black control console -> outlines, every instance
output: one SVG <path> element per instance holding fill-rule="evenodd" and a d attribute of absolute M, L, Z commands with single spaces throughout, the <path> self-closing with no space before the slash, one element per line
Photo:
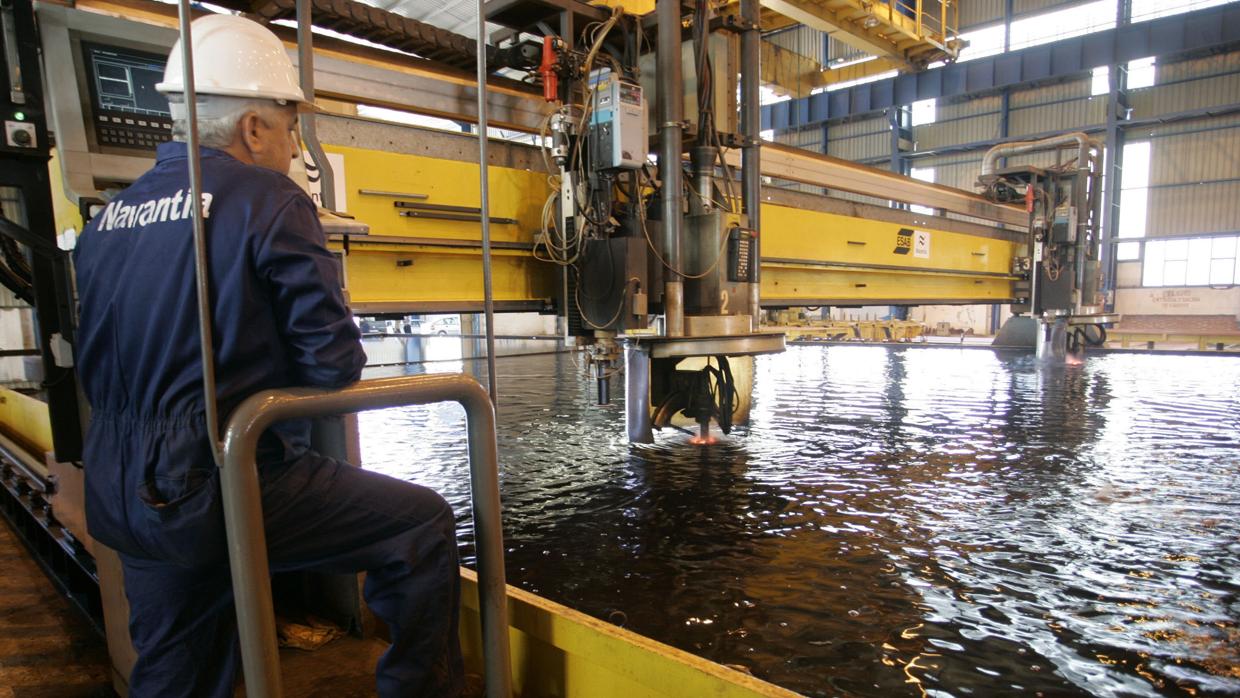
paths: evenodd
<path fill-rule="evenodd" d="M 162 79 L 166 58 L 162 55 L 83 41 L 81 45 L 90 98 L 90 120 L 95 144 L 102 153 L 112 149 L 153 151 L 159 144 L 172 139 L 172 121 L 167 98 L 154 88 Z"/>

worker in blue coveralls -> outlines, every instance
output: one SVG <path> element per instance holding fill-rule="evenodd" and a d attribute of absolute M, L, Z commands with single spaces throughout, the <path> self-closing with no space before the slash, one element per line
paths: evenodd
<path fill-rule="evenodd" d="M 120 553 L 137 661 L 128 680 L 131 697 L 231 697 L 238 669 L 238 642 L 217 470 L 205 424 L 196 300 L 180 43 L 172 51 L 160 89 L 171 101 L 175 140 L 159 146 L 156 165 L 106 206 L 84 230 L 75 253 L 80 302 L 78 367 L 92 413 L 84 455 L 87 521 L 91 536 Z M 262 389 L 301 386 L 339 387 L 358 380 L 365 361 L 357 327 L 343 299 L 338 271 L 309 196 L 287 177 L 292 158 L 301 157 L 295 131 L 300 106 L 307 102 L 282 43 L 268 29 L 241 17 L 218 15 L 198 19 L 192 26 L 203 183 L 202 207 L 207 239 L 219 411 L 224 418 L 245 398 Z M 463 673 L 458 634 L 459 576 L 453 512 L 436 492 L 322 456 L 309 449 L 308 423 L 287 421 L 272 428 L 259 442 L 259 469 L 271 570 L 367 571 L 364 593 L 369 606 L 389 627 L 392 643 L 376 668 L 379 696 L 456 696 L 462 691 Z"/>

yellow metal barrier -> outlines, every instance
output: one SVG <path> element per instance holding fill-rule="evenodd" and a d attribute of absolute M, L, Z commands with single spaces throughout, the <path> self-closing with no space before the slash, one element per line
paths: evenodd
<path fill-rule="evenodd" d="M 35 460 L 42 462 L 44 454 L 53 450 L 50 422 L 46 403 L 11 390 L 0 388 L 0 432 L 27 450 Z"/>
<path fill-rule="evenodd" d="M 508 595 L 514 695 L 521 697 L 616 698 L 795 698 L 798 694 L 604 622 L 509 585 Z M 468 669 L 477 672 L 481 666 L 481 646 L 476 574 L 462 567 L 462 644 Z"/>

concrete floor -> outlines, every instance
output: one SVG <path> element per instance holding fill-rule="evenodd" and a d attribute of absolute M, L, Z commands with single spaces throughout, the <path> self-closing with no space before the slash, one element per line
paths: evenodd
<path fill-rule="evenodd" d="M 57 590 L 27 552 L 6 521 L 0 518 L 0 698 L 111 698 L 115 695 L 111 687 L 108 657 L 105 642 Z"/>

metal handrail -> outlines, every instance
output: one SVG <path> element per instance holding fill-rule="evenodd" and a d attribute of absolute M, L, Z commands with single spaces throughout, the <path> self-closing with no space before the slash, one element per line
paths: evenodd
<path fill-rule="evenodd" d="M 467 419 L 473 519 L 476 541 L 487 698 L 508 698 L 511 693 L 506 590 L 500 513 L 495 412 L 489 396 L 477 381 L 463 374 L 398 377 L 362 381 L 336 391 L 307 388 L 262 391 L 248 398 L 231 414 L 225 435 L 221 485 L 230 564 L 247 695 L 259 698 L 281 698 L 282 688 L 256 452 L 259 437 L 274 423 L 291 419 L 315 418 L 406 405 L 453 401 L 464 406 Z"/>

